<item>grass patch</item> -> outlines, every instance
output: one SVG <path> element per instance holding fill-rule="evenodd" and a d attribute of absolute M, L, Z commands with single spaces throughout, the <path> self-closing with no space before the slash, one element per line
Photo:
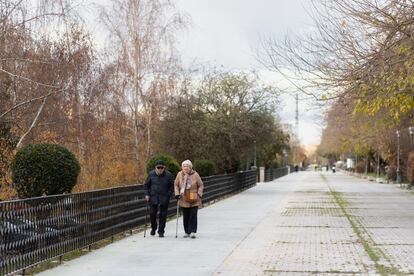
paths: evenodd
<path fill-rule="evenodd" d="M 378 272 L 382 275 L 413 275 L 409 273 L 404 273 L 400 272 L 397 268 L 393 267 L 388 267 L 380 264 L 376 264 L 375 266 Z"/>
<path fill-rule="evenodd" d="M 376 178 L 377 176 L 377 174 L 373 172 L 371 172 L 367 174 L 368 176 Z M 387 175 L 383 174 L 380 173 L 378 177 L 383 178 L 387 177 L 385 176 Z"/>

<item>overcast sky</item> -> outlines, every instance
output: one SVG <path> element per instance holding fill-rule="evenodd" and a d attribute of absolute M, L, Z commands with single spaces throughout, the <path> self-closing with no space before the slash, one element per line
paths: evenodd
<path fill-rule="evenodd" d="M 308 13 L 310 9 L 310 0 L 172 0 L 178 10 L 190 17 L 190 24 L 186 30 L 178 34 L 177 40 L 184 64 L 189 70 L 193 64 L 220 67 L 226 70 L 234 70 L 257 71 L 265 83 L 272 84 L 286 88 L 287 82 L 278 74 L 265 70 L 263 66 L 257 62 L 257 54 L 261 49 L 261 37 L 273 37 L 283 40 L 287 34 L 299 34 L 312 32 L 312 21 Z M 315 110 L 313 103 L 306 103 L 302 101 L 299 106 L 299 134 L 302 144 L 308 146 L 319 144 L 322 120 L 321 110 Z M 281 100 L 281 106 L 278 110 L 282 123 L 295 124 L 295 106 L 294 95 L 282 95 Z M 91 7 L 89 24 L 98 44 L 105 45 L 105 38 L 101 24 L 92 19 L 97 16 L 96 11 Z M 102 5 L 110 2 L 107 0 L 92 0 L 88 2 Z"/>
<path fill-rule="evenodd" d="M 281 83 L 281 77 L 272 72 L 268 72 L 257 62 L 256 55 L 257 51 L 261 49 L 260 37 L 271 36 L 281 39 L 288 33 L 296 34 L 310 32 L 312 24 L 308 13 L 310 0 L 175 0 L 176 5 L 179 10 L 187 14 L 191 19 L 191 23 L 188 29 L 179 37 L 180 45 L 184 63 L 189 67 L 193 62 L 218 66 L 222 66 L 228 70 L 255 70 L 260 72 L 266 82 L 273 83 Z M 311 109 L 312 104 L 300 103 L 300 126 L 299 135 L 303 145 L 319 144 L 321 129 L 321 111 Z M 285 95 L 282 99 L 282 109 L 279 113 L 283 123 L 294 124 L 295 108 L 293 96 Z"/>

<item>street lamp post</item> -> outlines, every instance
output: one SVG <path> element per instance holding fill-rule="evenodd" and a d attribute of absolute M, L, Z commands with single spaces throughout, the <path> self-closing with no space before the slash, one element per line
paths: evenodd
<path fill-rule="evenodd" d="M 397 176 L 397 181 L 400 185 L 401 184 L 401 180 L 400 165 L 400 131 L 398 130 L 396 131 L 397 139 L 397 172 L 396 170 Z"/>

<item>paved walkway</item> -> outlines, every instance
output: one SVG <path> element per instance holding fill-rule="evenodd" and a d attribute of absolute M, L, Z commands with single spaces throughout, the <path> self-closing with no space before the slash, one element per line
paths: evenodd
<path fill-rule="evenodd" d="M 129 237 L 43 273 L 40 275 L 112 275 L 247 275 L 377 275 L 414 274 L 414 195 L 389 184 L 378 184 L 339 173 L 333 174 L 329 172 L 302 172 L 293 174 L 268 183 L 261 183 L 257 186 L 242 193 L 200 210 L 199 215 L 199 233 L 196 240 L 182 238 L 182 220 L 179 221 L 180 237 L 175 239 L 175 220 L 167 223 L 165 239 L 150 236 L 144 239 L 142 233 Z"/>

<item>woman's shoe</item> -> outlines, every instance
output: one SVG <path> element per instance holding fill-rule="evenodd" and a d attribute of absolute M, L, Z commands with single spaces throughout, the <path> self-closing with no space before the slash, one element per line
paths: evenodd
<path fill-rule="evenodd" d="M 191 233 L 190 236 L 193 240 L 194 239 L 196 238 L 196 234 L 195 233 Z"/>
<path fill-rule="evenodd" d="M 187 238 L 190 237 L 190 234 L 186 234 L 188 233 L 184 234 L 183 238 Z"/>

